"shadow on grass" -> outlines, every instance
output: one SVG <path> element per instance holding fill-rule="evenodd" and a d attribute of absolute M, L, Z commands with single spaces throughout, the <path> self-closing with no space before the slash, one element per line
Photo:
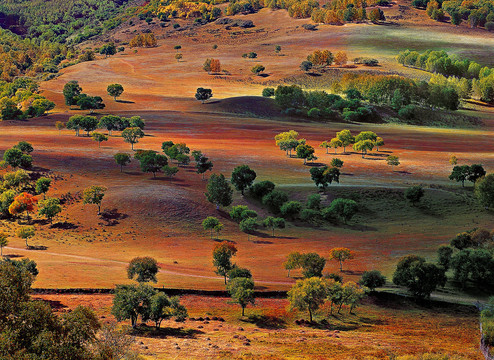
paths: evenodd
<path fill-rule="evenodd" d="M 118 100 L 117 98 L 116 102 L 121 103 L 128 104 L 132 104 L 136 103 L 134 101 L 124 100 Z"/>
<path fill-rule="evenodd" d="M 285 329 L 286 327 L 286 322 L 282 319 L 274 316 L 262 315 L 250 315 L 247 320 L 240 320 L 249 323 L 255 324 L 258 328 L 267 329 Z"/>
<path fill-rule="evenodd" d="M 106 222 L 105 226 L 114 226 L 119 224 L 119 220 L 123 219 L 128 218 L 127 214 L 120 213 L 116 208 L 112 209 L 106 209 L 101 213 L 100 217 L 102 220 Z"/>
<path fill-rule="evenodd" d="M 2 257 L 12 259 L 24 257 L 24 255 L 16 254 L 7 254 Z"/>
<path fill-rule="evenodd" d="M 48 247 L 46 246 L 41 245 L 37 246 L 31 246 L 31 245 L 27 247 L 27 250 L 38 250 L 43 251 L 48 249 Z"/>
<path fill-rule="evenodd" d="M 153 327 L 146 325 L 140 325 L 137 329 L 129 329 L 128 334 L 133 336 L 151 338 L 164 339 L 169 337 L 189 339 L 196 339 L 198 334 L 204 334 L 204 332 L 199 330 L 193 329 L 185 329 L 182 327 L 174 328 L 168 327 L 164 327 L 157 329 Z"/>
<path fill-rule="evenodd" d="M 62 230 L 77 229 L 78 227 L 78 225 L 76 225 L 70 222 L 64 221 L 65 222 L 60 222 L 52 224 L 50 227 L 50 228 L 55 229 L 64 229 Z"/>

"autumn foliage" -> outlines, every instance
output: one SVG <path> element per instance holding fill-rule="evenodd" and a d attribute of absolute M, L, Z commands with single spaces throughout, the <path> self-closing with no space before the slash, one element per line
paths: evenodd
<path fill-rule="evenodd" d="M 16 215 L 22 213 L 26 211 L 29 218 L 29 212 L 33 212 L 36 205 L 38 201 L 37 197 L 25 192 L 23 192 L 15 197 L 13 202 L 9 207 L 9 213 L 12 215 Z"/>
<path fill-rule="evenodd" d="M 152 33 L 149 33 L 145 34 L 139 34 L 134 37 L 129 43 L 130 48 L 131 47 L 156 47 L 157 45 L 157 41 L 154 34 Z"/>

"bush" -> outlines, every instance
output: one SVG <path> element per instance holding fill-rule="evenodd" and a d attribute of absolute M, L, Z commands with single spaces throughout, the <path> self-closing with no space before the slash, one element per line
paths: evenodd
<path fill-rule="evenodd" d="M 319 210 L 311 209 L 303 209 L 300 213 L 300 219 L 305 222 L 308 223 L 316 225 L 320 223 L 322 219 L 322 216 L 320 211 Z"/>
<path fill-rule="evenodd" d="M 413 186 L 405 190 L 405 191 L 404 195 L 406 200 L 407 200 L 414 205 L 418 203 L 424 195 L 424 191 L 422 187 L 417 185 L 418 186 Z"/>
<path fill-rule="evenodd" d="M 303 24 L 302 27 L 306 30 L 313 31 L 317 30 L 317 26 L 313 24 Z"/>
<path fill-rule="evenodd" d="M 281 207 L 284 203 L 288 201 L 288 195 L 284 192 L 278 190 L 274 190 L 269 193 L 264 196 L 263 195 L 262 202 L 263 204 L 269 207 L 270 210 L 274 213 L 279 213 Z"/>
<path fill-rule="evenodd" d="M 266 180 L 254 184 L 250 189 L 250 192 L 251 196 L 257 199 L 261 199 L 266 195 L 273 191 L 275 187 L 275 184 L 270 181 Z"/>
<path fill-rule="evenodd" d="M 283 204 L 280 209 L 281 212 L 284 217 L 288 217 L 295 218 L 300 212 L 302 208 L 302 205 L 297 201 L 290 201 Z"/>
<path fill-rule="evenodd" d="M 267 87 L 269 88 L 264 88 L 262 92 L 262 96 L 265 97 L 273 97 L 275 93 L 275 89 L 273 88 L 271 88 Z"/>
<path fill-rule="evenodd" d="M 316 119 L 321 118 L 322 114 L 321 110 L 317 108 L 313 108 L 309 110 L 307 114 L 308 116 L 308 117 Z"/>
<path fill-rule="evenodd" d="M 488 22 L 485 24 L 485 28 L 489 31 L 491 32 L 494 31 L 494 22 Z"/>
<path fill-rule="evenodd" d="M 320 210 L 321 200 L 321 196 L 318 194 L 313 194 L 309 196 L 307 202 L 307 208 L 313 210 Z"/>
<path fill-rule="evenodd" d="M 361 278 L 359 282 L 359 284 L 367 287 L 373 291 L 375 290 L 375 288 L 384 286 L 386 279 L 379 271 L 375 270 L 371 271 L 367 271 L 363 273 Z"/>
<path fill-rule="evenodd" d="M 412 104 L 408 105 L 407 105 L 399 110 L 398 113 L 399 117 L 407 120 L 411 120 L 411 119 L 415 118 L 416 113 L 416 109 L 415 105 L 410 105 Z"/>

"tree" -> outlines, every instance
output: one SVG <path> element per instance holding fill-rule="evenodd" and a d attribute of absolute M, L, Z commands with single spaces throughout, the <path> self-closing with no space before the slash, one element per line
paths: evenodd
<path fill-rule="evenodd" d="M 351 131 L 346 129 L 336 133 L 336 139 L 338 139 L 341 143 L 340 147 L 341 146 L 345 147 L 344 148 L 344 153 L 346 153 L 346 147 L 354 143 L 355 142 L 355 138 L 351 135 Z"/>
<path fill-rule="evenodd" d="M 210 216 L 203 220 L 202 225 L 205 231 L 206 230 L 210 230 L 210 236 L 212 240 L 213 238 L 213 230 L 217 229 L 219 225 L 220 226 L 223 226 L 217 218 Z"/>
<path fill-rule="evenodd" d="M 369 11 L 369 20 L 374 23 L 378 23 L 381 21 L 385 21 L 386 19 L 384 13 L 381 9 L 377 8 L 375 8 Z"/>
<path fill-rule="evenodd" d="M 207 192 L 205 194 L 209 202 L 215 204 L 217 209 L 219 209 L 219 206 L 229 206 L 232 202 L 233 190 L 230 185 L 225 178 L 223 174 L 212 174 L 208 182 L 207 187 Z"/>
<path fill-rule="evenodd" d="M 139 127 L 129 127 L 131 128 L 126 128 L 122 133 L 122 137 L 124 141 L 131 144 L 131 148 L 133 151 L 134 144 L 138 143 L 140 138 L 143 138 L 145 134 L 144 133 Z"/>
<path fill-rule="evenodd" d="M 155 327 L 159 330 L 162 320 L 172 318 L 170 317 L 175 317 L 177 321 L 181 321 L 185 319 L 188 315 L 187 310 L 184 306 L 180 304 L 179 297 L 174 297 L 170 298 L 163 292 L 159 291 L 151 297 L 150 302 L 150 306 L 149 319 L 155 322 Z"/>
<path fill-rule="evenodd" d="M 283 264 L 284 268 L 288 271 L 287 276 L 288 277 L 290 277 L 290 271 L 293 270 L 301 268 L 302 264 L 302 260 L 303 256 L 298 252 L 292 252 L 288 254 L 287 259 Z"/>
<path fill-rule="evenodd" d="M 379 147 L 381 147 L 385 145 L 383 138 L 379 137 L 377 137 L 374 143 L 375 143 L 375 144 L 377 151 L 379 151 Z"/>
<path fill-rule="evenodd" d="M 181 62 L 179 61 L 183 58 L 183 54 L 181 53 L 176 53 L 175 56 L 174 56 L 178 63 L 179 62 Z"/>
<path fill-rule="evenodd" d="M 295 218 L 299 214 L 302 209 L 302 206 L 300 202 L 296 201 L 288 201 L 282 205 L 280 209 L 281 213 L 284 217 L 288 217 Z"/>
<path fill-rule="evenodd" d="M 38 214 L 41 216 L 45 216 L 50 222 L 51 223 L 54 217 L 62 211 L 62 208 L 60 204 L 60 200 L 56 198 L 47 198 L 40 201 L 39 200 L 38 207 Z"/>
<path fill-rule="evenodd" d="M 315 150 L 312 146 L 305 144 L 301 144 L 296 147 L 297 157 L 300 158 L 304 159 L 304 166 L 307 162 L 307 159 L 313 155 L 315 151 Z"/>
<path fill-rule="evenodd" d="M 459 26 L 463 20 L 462 17 L 461 13 L 458 11 L 452 11 L 448 14 L 450 14 L 451 24 L 456 25 L 454 26 Z"/>
<path fill-rule="evenodd" d="M 35 188 L 35 190 L 37 194 L 43 194 L 43 200 L 45 197 L 45 195 L 49 189 L 52 181 L 50 178 L 42 177 L 36 181 Z"/>
<path fill-rule="evenodd" d="M 248 241 L 250 241 L 250 234 L 253 233 L 257 226 L 257 219 L 253 217 L 247 217 L 240 222 L 239 225 L 240 230 L 248 235 Z"/>
<path fill-rule="evenodd" d="M 30 221 L 29 213 L 34 211 L 35 206 L 38 201 L 37 197 L 25 192 L 23 192 L 15 197 L 13 201 L 10 205 L 8 210 L 11 215 L 16 215 L 21 213 L 26 212 L 27 216 L 27 221 Z"/>
<path fill-rule="evenodd" d="M 365 158 L 365 153 L 366 155 L 368 151 L 372 151 L 372 150 L 374 147 L 374 142 L 371 140 L 362 140 L 357 142 L 353 145 L 353 149 L 356 151 L 361 151 L 362 155 L 362 158 Z"/>
<path fill-rule="evenodd" d="M 8 149 L 4 152 L 3 157 L 3 159 L 7 165 L 11 166 L 13 168 L 22 167 L 29 168 L 31 163 L 32 163 L 32 157 L 29 155 L 25 154 L 20 150 L 16 148 L 12 148 Z"/>
<path fill-rule="evenodd" d="M 458 161 L 457 157 L 455 155 L 451 155 L 449 159 L 449 163 L 454 166 L 457 165 Z"/>
<path fill-rule="evenodd" d="M 108 141 L 108 136 L 101 133 L 95 132 L 94 131 L 91 135 L 92 139 L 97 142 L 98 142 L 99 148 L 102 141 Z"/>
<path fill-rule="evenodd" d="M 65 84 L 63 89 L 63 93 L 65 100 L 65 104 L 70 106 L 71 105 L 76 105 L 77 103 L 77 97 L 81 94 L 82 90 L 77 81 L 69 81 L 69 82 Z"/>
<path fill-rule="evenodd" d="M 252 67 L 251 71 L 254 75 L 259 76 L 265 69 L 266 68 L 262 65 L 258 64 L 253 67 Z"/>
<path fill-rule="evenodd" d="M 29 154 L 33 152 L 34 150 L 33 146 L 28 142 L 26 141 L 21 141 L 17 143 L 19 144 L 14 145 L 13 148 L 16 149 L 20 150 L 23 154 Z"/>
<path fill-rule="evenodd" d="M 162 170 L 165 176 L 170 177 L 170 178 L 177 174 L 179 170 L 178 167 L 173 167 L 166 165 L 162 168 Z"/>
<path fill-rule="evenodd" d="M 328 144 L 330 148 L 331 147 L 335 149 L 335 155 L 337 152 L 337 148 L 343 146 L 343 142 L 338 138 L 332 138 Z"/>
<path fill-rule="evenodd" d="M 117 285 L 115 289 L 112 308 L 111 312 L 119 322 L 120 321 L 130 319 L 133 328 L 137 328 L 137 321 L 140 315 L 143 321 L 149 320 L 151 313 L 151 298 L 157 293 L 151 286 L 140 284 L 138 286 L 134 285 Z"/>
<path fill-rule="evenodd" d="M 168 165 L 168 160 L 166 156 L 161 154 L 158 154 L 154 152 L 151 152 L 139 158 L 140 165 L 141 171 L 145 172 L 149 172 L 153 173 L 153 178 L 156 178 L 156 173 L 161 170 L 164 166 Z"/>
<path fill-rule="evenodd" d="M 105 58 L 109 56 L 115 55 L 117 51 L 116 47 L 114 43 L 107 43 L 109 44 L 104 44 L 100 49 L 100 54 L 105 55 Z"/>
<path fill-rule="evenodd" d="M 85 94 L 80 94 L 82 95 L 77 96 L 77 106 L 79 106 L 81 110 L 90 110 L 90 113 L 93 113 L 95 109 L 103 109 L 105 106 L 104 102 L 103 104 L 103 99 L 99 96 L 89 96 Z"/>
<path fill-rule="evenodd" d="M 97 128 L 98 124 L 98 121 L 96 117 L 92 116 L 84 116 L 80 119 L 79 124 L 80 128 L 81 128 L 85 131 L 86 131 L 87 136 L 89 136 L 89 132 L 93 131 Z"/>
<path fill-rule="evenodd" d="M 302 273 L 305 278 L 318 277 L 322 277 L 322 272 L 324 268 L 327 260 L 316 253 L 308 253 L 306 254 L 302 254 L 301 263 Z"/>
<path fill-rule="evenodd" d="M 209 99 L 214 96 L 213 95 L 212 90 L 210 89 L 199 87 L 196 92 L 195 97 L 195 98 L 203 103 L 203 104 Z"/>
<path fill-rule="evenodd" d="M 399 156 L 389 155 L 386 159 L 387 164 L 392 167 L 400 165 Z"/>
<path fill-rule="evenodd" d="M 475 184 L 476 181 L 486 175 L 486 171 L 484 169 L 482 165 L 478 164 L 472 164 L 470 167 L 469 176 L 468 174 L 467 180 Z"/>
<path fill-rule="evenodd" d="M 35 233 L 35 230 L 33 226 L 24 226 L 19 228 L 18 227 L 16 234 L 18 237 L 25 240 L 26 248 L 29 248 L 28 240 L 33 237 L 34 237 Z"/>
<path fill-rule="evenodd" d="M 430 297 L 431 292 L 440 286 L 444 286 L 446 282 L 446 277 L 443 269 L 433 264 L 426 262 L 424 258 L 414 255 L 409 255 L 400 259 L 393 275 L 393 283 L 397 285 L 406 287 L 415 296 L 421 298 Z"/>
<path fill-rule="evenodd" d="M 56 123 L 55 121 L 55 126 L 58 131 L 59 131 L 59 135 L 61 134 L 61 130 L 63 130 L 66 126 L 64 122 L 58 121 Z"/>
<path fill-rule="evenodd" d="M 309 72 L 312 68 L 313 66 L 312 62 L 305 60 L 307 61 L 303 61 L 300 65 L 300 69 L 305 72 Z"/>
<path fill-rule="evenodd" d="M 231 258 L 236 255 L 237 250 L 233 243 L 227 242 L 223 242 L 216 245 L 213 250 L 213 264 L 216 268 L 215 272 L 219 275 L 224 277 L 225 286 L 227 277 L 229 271 L 233 269 L 234 265 L 231 261 Z"/>
<path fill-rule="evenodd" d="M 275 186 L 273 182 L 266 180 L 259 182 L 252 185 L 249 191 L 252 197 L 253 197 L 257 199 L 261 199 L 266 195 L 274 190 Z"/>
<path fill-rule="evenodd" d="M 128 165 L 131 161 L 131 157 L 129 154 L 125 153 L 118 153 L 114 155 L 115 162 L 121 167 L 121 172 L 123 172 L 123 166 L 124 166 Z"/>
<path fill-rule="evenodd" d="M 233 301 L 241 306 L 243 318 L 245 309 L 248 304 L 255 304 L 254 289 L 254 282 L 252 279 L 243 277 L 237 277 L 230 280 L 227 285 L 227 290 L 231 297 Z"/>
<path fill-rule="evenodd" d="M 109 86 L 108 84 L 107 91 L 108 95 L 113 97 L 115 102 L 117 97 L 121 96 L 124 91 L 124 89 L 122 85 L 120 84 L 110 84 Z"/>
<path fill-rule="evenodd" d="M 75 132 L 76 136 L 79 136 L 79 132 L 81 128 L 81 126 L 80 124 L 83 117 L 82 115 L 75 115 L 71 117 L 70 117 L 66 125 L 67 129 L 76 131 Z"/>
<path fill-rule="evenodd" d="M 8 244 L 8 234 L 4 232 L 0 232 L 0 256 L 3 257 L 3 247 L 7 246 Z"/>
<path fill-rule="evenodd" d="M 252 275 L 249 269 L 239 267 L 235 265 L 228 273 L 227 277 L 231 280 L 235 278 L 252 278 Z"/>
<path fill-rule="evenodd" d="M 336 260 L 339 262 L 340 266 L 340 271 L 342 271 L 343 262 L 347 260 L 353 259 L 355 256 L 354 252 L 347 248 L 341 247 L 339 248 L 334 248 L 330 250 L 330 259 Z"/>
<path fill-rule="evenodd" d="M 376 288 L 384 286 L 386 282 L 386 277 L 382 275 L 380 271 L 376 270 L 371 270 L 373 271 L 365 271 L 362 275 L 359 281 L 359 284 L 368 288 L 372 291 L 375 291 Z"/>
<path fill-rule="evenodd" d="M 364 289 L 360 288 L 359 285 L 352 281 L 350 281 L 343 284 L 341 288 L 341 300 L 338 312 L 340 311 L 343 304 L 350 305 L 349 313 L 351 314 L 353 310 L 360 302 L 365 295 Z"/>
<path fill-rule="evenodd" d="M 281 206 L 289 199 L 287 194 L 284 192 L 278 190 L 274 190 L 262 197 L 262 203 L 267 206 L 268 206 L 270 210 L 274 213 L 279 213 L 280 211 Z"/>
<path fill-rule="evenodd" d="M 318 277 L 313 277 L 302 280 L 298 280 L 294 286 L 288 291 L 288 299 L 290 303 L 290 308 L 309 312 L 309 320 L 312 322 L 314 312 L 318 310 L 323 303 L 327 295 L 327 281 Z"/>
<path fill-rule="evenodd" d="M 410 203 L 415 206 L 418 202 L 419 203 L 421 199 L 424 195 L 424 191 L 422 187 L 418 185 L 417 185 L 406 189 L 404 195 L 406 200 L 410 202 Z"/>
<path fill-rule="evenodd" d="M 129 279 L 133 279 L 137 276 L 136 280 L 139 284 L 151 281 L 155 283 L 157 282 L 156 276 L 160 268 L 157 263 L 156 259 L 149 257 L 134 257 L 130 262 L 127 268 L 127 275 Z"/>
<path fill-rule="evenodd" d="M 117 129 L 118 131 L 121 120 L 121 118 L 117 116 L 113 115 L 108 115 L 101 117 L 101 118 L 98 123 L 97 127 L 100 128 L 105 128 L 107 129 L 110 136 L 112 135 L 112 131 Z"/>
<path fill-rule="evenodd" d="M 437 262 L 439 266 L 443 267 L 446 271 L 449 269 L 452 255 L 453 253 L 453 248 L 449 246 L 445 245 L 443 245 L 438 248 L 437 253 Z"/>
<path fill-rule="evenodd" d="M 344 163 L 341 159 L 337 158 L 333 158 L 330 164 L 331 166 L 336 168 L 340 168 L 342 167 Z"/>
<path fill-rule="evenodd" d="M 83 191 L 83 204 L 93 204 L 98 206 L 98 215 L 100 215 L 101 211 L 101 204 L 107 190 L 107 188 L 103 186 L 94 185 L 87 188 Z"/>
<path fill-rule="evenodd" d="M 233 170 L 231 178 L 231 182 L 239 192 L 240 191 L 243 196 L 244 195 L 244 191 L 252 185 L 256 177 L 256 172 L 247 165 L 240 165 Z"/>
<path fill-rule="evenodd" d="M 449 175 L 449 179 L 457 181 L 462 183 L 462 187 L 464 187 L 464 183 L 468 178 L 470 174 L 470 166 L 466 165 L 455 165 L 453 169 L 451 174 Z"/>
<path fill-rule="evenodd" d="M 332 201 L 330 205 L 327 209 L 327 213 L 335 214 L 342 218 L 347 223 L 358 211 L 358 205 L 354 200 L 341 198 L 337 198 Z"/>
<path fill-rule="evenodd" d="M 271 216 L 267 216 L 263 221 L 263 223 L 264 227 L 273 229 L 272 230 L 272 235 L 274 238 L 275 234 L 275 229 L 284 229 L 286 225 L 285 220 L 285 219 L 277 217 L 277 218 Z"/>
<path fill-rule="evenodd" d="M 245 218 L 250 217 L 243 214 L 248 211 L 249 211 L 248 207 L 244 205 L 236 205 L 238 206 L 233 206 L 229 214 L 232 220 L 239 223 L 239 222 Z"/>
<path fill-rule="evenodd" d="M 481 205 L 486 208 L 490 208 L 494 207 L 494 174 L 488 174 L 488 175 L 480 179 L 476 182 L 474 191 L 477 198 Z"/>
<path fill-rule="evenodd" d="M 336 65 L 346 65 L 347 61 L 348 63 L 348 58 L 345 52 L 341 51 L 340 51 L 336 53 L 334 57 L 334 61 Z"/>
<path fill-rule="evenodd" d="M 200 158 L 196 158 L 196 166 L 197 172 L 198 174 L 202 174 L 202 178 L 204 181 L 204 175 L 206 171 L 211 171 L 213 167 L 213 163 L 206 157 L 201 154 Z"/>
<path fill-rule="evenodd" d="M 175 45 L 174 48 L 178 53 L 178 50 L 182 49 L 182 46 L 180 45 Z"/>

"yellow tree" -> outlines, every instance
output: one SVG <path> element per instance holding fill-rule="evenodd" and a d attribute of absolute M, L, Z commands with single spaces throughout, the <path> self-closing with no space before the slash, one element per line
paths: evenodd
<path fill-rule="evenodd" d="M 355 256 L 354 252 L 347 248 L 341 247 L 337 248 L 334 248 L 330 250 L 330 260 L 335 260 L 339 261 L 340 267 L 340 271 L 342 271 L 342 266 L 344 261 L 349 260 L 354 258 Z"/>

